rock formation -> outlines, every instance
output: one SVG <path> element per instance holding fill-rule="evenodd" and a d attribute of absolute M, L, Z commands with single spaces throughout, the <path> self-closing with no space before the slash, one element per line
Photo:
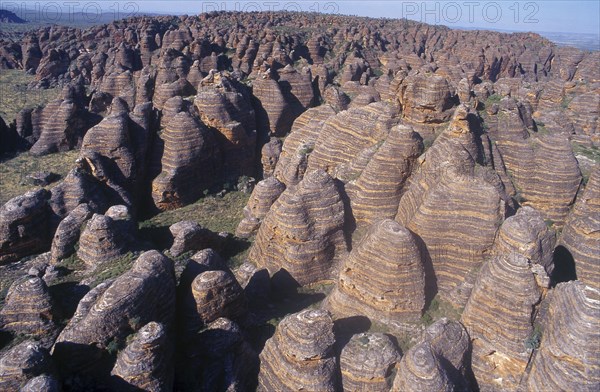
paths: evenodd
<path fill-rule="evenodd" d="M 81 300 L 73 317 L 60 334 L 53 348 L 53 354 L 65 373 L 77 372 L 78 373 L 93 374 L 98 361 L 104 357 L 102 353 L 112 341 L 123 342 L 126 336 L 152 320 L 168 326 L 174 320 L 175 300 L 175 279 L 172 261 L 155 250 L 141 254 L 131 269 L 112 282 L 103 283 L 95 287 Z"/>
<path fill-rule="evenodd" d="M 344 206 L 333 179 L 325 171 L 317 170 L 308 174 L 295 188 L 286 190 L 275 203 L 262 222 L 248 256 L 248 260 L 261 267 L 267 268 L 272 276 L 281 271 L 290 275 L 298 284 L 303 285 L 330 278 L 336 260 L 345 249 L 345 241 L 343 232 L 344 216 Z"/>
<path fill-rule="evenodd" d="M 343 349 L 340 358 L 340 364 L 343 388 L 349 391 L 389 391 L 393 380 L 393 376 L 396 365 L 400 361 L 401 355 L 391 340 L 387 335 L 379 333 L 361 333 L 353 336 Z"/>
<path fill-rule="evenodd" d="M 423 335 L 423 340 L 428 342 L 436 355 L 442 359 L 442 365 L 451 382 L 460 390 L 469 390 L 468 386 L 470 374 L 470 366 L 469 355 L 471 352 L 471 343 L 470 338 L 464 326 L 459 322 L 450 320 L 446 318 L 441 318 L 426 329 Z"/>
<path fill-rule="evenodd" d="M 194 103 L 199 112 L 202 122 L 218 131 L 218 138 L 223 152 L 224 172 L 225 176 L 253 175 L 256 141 L 256 126 L 255 113 L 250 100 L 249 94 L 243 89 L 241 84 L 232 80 L 220 73 L 211 72 L 207 77 L 200 82 L 197 94 Z"/>
<path fill-rule="evenodd" d="M 263 170 L 263 178 L 266 179 L 272 176 L 274 172 L 279 159 L 279 157 L 282 151 L 282 144 L 281 140 L 273 137 L 264 145 L 261 150 L 261 162 Z"/>
<path fill-rule="evenodd" d="M 391 392 L 399 392 L 411 390 L 416 390 L 442 392 L 449 392 L 454 391 L 454 385 L 451 381 L 443 368 L 439 357 L 432 348 L 429 342 L 424 341 L 412 347 L 403 357 L 398 366 L 398 370 L 392 386 Z"/>
<path fill-rule="evenodd" d="M 600 167 L 597 166 L 592 173 L 586 186 L 585 190 L 578 199 L 568 217 L 559 242 L 571 255 L 575 263 L 577 278 L 587 285 L 600 290 L 600 273 L 599 268 L 600 260 L 598 256 L 600 251 Z"/>
<path fill-rule="evenodd" d="M 564 390 L 592 391 L 597 390 L 600 385 L 600 351 L 596 343 L 600 338 L 597 324 L 600 317 L 600 294 L 598 290 L 585 285 L 577 281 L 558 284 L 553 291 L 539 349 L 533 360 L 532 368 L 526 383 L 526 388 L 531 391 Z"/>
<path fill-rule="evenodd" d="M 533 332 L 533 308 L 541 300 L 541 292 L 536 282 L 529 259 L 517 253 L 506 253 L 487 261 L 483 266 L 461 318 L 471 337 L 473 346 L 472 363 L 473 371 L 480 388 L 498 388 L 506 390 L 516 390 L 529 360 L 529 353 L 525 343 L 527 339 Z"/>
<path fill-rule="evenodd" d="M 131 224 L 131 217 L 127 215 L 124 217 L 112 216 L 108 211 L 106 215 L 94 214 L 87 224 L 80 238 L 80 246 L 77 253 L 79 258 L 89 266 L 94 267 L 101 263 L 116 258 L 125 254 L 132 242 L 131 237 L 132 234 L 128 229 Z"/>
<path fill-rule="evenodd" d="M 53 302 L 45 282 L 40 277 L 28 277 L 24 279 L 15 281 L 8 290 L 3 308 L 0 311 L 0 325 L 3 330 L 12 332 L 16 334 L 28 335 L 40 339 L 54 332 L 55 328 L 55 311 L 53 308 Z"/>
<path fill-rule="evenodd" d="M 375 153 L 358 178 L 347 185 L 346 190 L 350 198 L 353 216 L 359 222 L 368 225 L 380 219 L 395 218 L 404 186 L 411 174 L 416 160 L 421 154 L 423 150 L 422 143 L 419 136 L 408 127 L 398 126 L 393 128 L 388 136 Z"/>
<path fill-rule="evenodd" d="M 214 176 L 218 173 L 220 152 L 216 147 L 214 138 L 210 131 L 196 118 L 187 112 L 181 112 L 172 119 L 163 134 L 164 144 L 164 153 L 162 157 L 162 172 L 152 183 L 152 195 L 156 207 L 162 210 L 174 209 L 193 202 L 200 197 L 213 180 Z"/>
<path fill-rule="evenodd" d="M 253 94 L 256 100 L 256 104 L 257 126 L 260 133 L 275 136 L 283 136 L 289 132 L 294 119 L 288 103 L 280 85 L 274 77 L 273 72 L 267 72 L 265 73 L 259 73 L 257 78 L 253 81 Z"/>
<path fill-rule="evenodd" d="M 388 219 L 373 224 L 367 233 L 342 263 L 336 287 L 328 299 L 327 305 L 336 316 L 342 317 L 364 315 L 377 322 L 393 327 L 400 324 L 419 321 L 425 306 L 425 275 L 418 247 L 411 233 L 397 222 Z"/>
<path fill-rule="evenodd" d="M 244 219 L 239 224 L 236 230 L 236 235 L 241 238 L 248 238 L 254 235 L 258 230 L 262 221 L 266 216 L 272 206 L 279 197 L 285 191 L 285 185 L 274 177 L 270 177 L 262 181 L 258 182 L 253 191 L 248 202 L 243 211 L 244 215 Z"/>
<path fill-rule="evenodd" d="M 177 257 L 189 251 L 200 250 L 210 247 L 214 241 L 212 239 L 214 235 L 211 231 L 202 227 L 198 223 L 191 221 L 182 221 L 170 226 L 169 229 L 174 238 L 173 244 L 170 249 L 169 252 L 172 256 Z"/>
<path fill-rule="evenodd" d="M 296 119 L 292 128 L 290 135 L 285 139 L 281 151 L 274 174 L 279 180 L 288 186 L 292 186 L 301 181 L 306 171 L 308 164 L 308 158 L 313 150 L 321 129 L 325 121 L 336 114 L 333 108 L 329 104 L 325 104 L 314 108 L 309 109 Z"/>
<path fill-rule="evenodd" d="M 193 281 L 191 287 L 191 295 L 185 296 L 185 320 L 184 322 L 186 331 L 194 333 L 220 317 L 224 317 L 234 320 L 239 319 L 244 316 L 246 309 L 246 302 L 242 288 L 230 271 L 215 270 L 200 273 Z"/>
<path fill-rule="evenodd" d="M 549 228 L 538 211 L 530 207 L 521 207 L 515 215 L 505 220 L 500 228 L 496 241 L 494 250 L 498 255 L 507 254 L 514 252 L 530 260 L 540 286 L 548 287 L 549 283 L 549 278 L 552 274 L 554 268 L 553 259 L 553 253 L 556 240 L 556 235 L 553 229 Z"/>
<path fill-rule="evenodd" d="M 7 391 L 13 391 L 18 390 L 30 380 L 45 373 L 53 371 L 50 357 L 46 349 L 36 342 L 29 340 L 16 345 L 6 352 L 0 359 L 0 389 Z"/>
<path fill-rule="evenodd" d="M 434 124 L 444 122 L 449 120 L 452 114 L 451 109 L 454 103 L 453 98 L 454 93 L 446 78 L 438 75 L 433 75 L 425 73 L 417 73 L 407 77 L 402 84 L 402 94 L 397 98 L 403 109 L 403 117 L 411 123 L 422 124 Z"/>
<path fill-rule="evenodd" d="M 386 103 L 378 102 L 366 106 L 353 108 L 339 113 L 326 121 L 314 145 L 314 150 L 310 156 L 307 172 L 317 169 L 321 169 L 331 173 L 341 170 L 337 167 L 343 164 L 347 165 L 354 160 L 361 158 L 360 153 L 374 147 L 388 136 L 390 130 L 394 124 L 398 122 L 397 115 L 397 109 Z M 359 170 L 347 170 L 346 177 L 352 177 Z"/>
<path fill-rule="evenodd" d="M 172 351 L 165 327 L 161 323 L 151 322 L 141 328 L 132 339 L 125 349 L 119 353 L 114 367 L 111 373 L 115 377 L 114 384 L 118 390 L 125 390 L 166 391 L 173 389 L 173 374 Z"/>
<path fill-rule="evenodd" d="M 18 260 L 22 257 L 40 252 L 45 251 L 50 244 L 50 236 L 49 221 L 50 215 L 48 206 L 49 192 L 43 189 L 35 191 L 30 191 L 21 196 L 18 196 L 10 200 L 0 208 L 0 263 Z"/>
<path fill-rule="evenodd" d="M 79 205 L 62 220 L 57 229 L 52 242 L 51 251 L 51 259 L 55 263 L 69 256 L 75 252 L 75 246 L 79 238 L 82 225 L 92 216 L 92 212 L 88 204 L 83 203 Z"/>
<path fill-rule="evenodd" d="M 555 228 L 562 228 L 570 207 L 574 203 L 577 192 L 581 182 L 581 174 L 577 163 L 568 140 L 559 134 L 536 139 L 534 169 L 523 186 L 522 196 L 524 200 L 522 205 L 528 205 L 536 208 L 543 214 L 544 218 L 554 223 Z M 551 194 L 547 189 L 552 189 Z"/>
<path fill-rule="evenodd" d="M 333 352 L 333 346 L 335 339 L 333 332 L 333 322 L 328 312 L 321 310 L 305 310 L 301 312 L 284 317 L 277 327 L 274 335 L 266 342 L 265 347 L 260 355 L 259 390 L 264 391 L 294 390 L 333 391 L 338 389 L 338 383 L 336 370 L 337 360 Z"/>

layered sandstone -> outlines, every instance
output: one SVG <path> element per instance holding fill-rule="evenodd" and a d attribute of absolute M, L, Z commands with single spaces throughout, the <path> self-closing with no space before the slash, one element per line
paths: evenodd
<path fill-rule="evenodd" d="M 272 276 L 280 271 L 284 274 L 289 274 L 298 284 L 303 285 L 330 278 L 336 260 L 345 250 L 345 242 L 343 230 L 344 220 L 344 206 L 334 181 L 325 171 L 317 170 L 308 174 L 295 188 L 286 190 L 274 204 L 262 222 L 248 256 L 248 260 L 261 267 L 267 268 Z"/>
<path fill-rule="evenodd" d="M 273 336 L 266 342 L 265 347 L 260 355 L 259 391 L 292 390 L 331 391 L 337 390 L 338 384 L 336 371 L 337 361 L 333 351 L 335 340 L 333 332 L 333 322 L 328 312 L 321 310 L 313 310 L 309 309 L 286 317 L 279 323 Z"/>

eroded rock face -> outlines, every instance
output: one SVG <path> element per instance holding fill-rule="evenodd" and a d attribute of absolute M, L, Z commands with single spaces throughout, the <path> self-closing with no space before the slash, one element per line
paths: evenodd
<path fill-rule="evenodd" d="M 64 100 L 60 99 L 50 102 L 43 110 L 41 114 L 41 123 L 42 125 L 39 139 L 35 143 L 30 150 L 32 154 L 38 156 L 45 155 L 61 151 L 67 151 L 72 149 L 81 143 L 86 123 L 79 102 L 71 96 L 67 96 Z"/>
<path fill-rule="evenodd" d="M 30 191 L 21 196 L 18 196 L 10 200 L 0 208 L 0 263 L 14 261 L 22 257 L 44 251 L 50 244 L 50 235 L 49 228 L 50 210 L 48 206 L 48 200 L 50 197 L 50 193 L 43 189 L 35 191 Z"/>
<path fill-rule="evenodd" d="M 191 295 L 186 296 L 185 301 L 185 322 L 185 330 L 193 334 L 210 323 L 221 317 L 238 320 L 244 316 L 246 312 L 246 301 L 243 290 L 231 272 L 220 270 L 201 272 L 193 281 L 191 285 Z"/>
<path fill-rule="evenodd" d="M 253 175 L 256 141 L 256 126 L 255 113 L 252 106 L 249 93 L 242 89 L 242 85 L 220 73 L 211 72 L 207 77 L 200 82 L 194 103 L 204 124 L 217 130 L 219 142 L 223 151 L 224 169 L 224 174 L 234 178 L 240 175 Z"/>
<path fill-rule="evenodd" d="M 273 276 L 281 270 L 299 284 L 303 285 L 329 278 L 334 268 L 335 258 L 345 251 L 345 242 L 343 230 L 344 218 L 344 206 L 333 179 L 323 171 L 318 170 L 310 173 L 294 188 L 286 190 L 275 203 L 262 222 L 248 256 L 248 260 L 261 267 L 267 268 Z"/>
<path fill-rule="evenodd" d="M 263 146 L 261 150 L 261 161 L 263 169 L 263 178 L 266 179 L 272 176 L 279 159 L 280 155 L 282 151 L 282 143 L 280 139 L 275 138 L 271 138 L 268 143 Z"/>
<path fill-rule="evenodd" d="M 328 103 L 308 110 L 296 119 L 289 135 L 284 141 L 274 174 L 277 179 L 288 186 L 297 185 L 303 178 L 308 165 L 308 158 L 313 149 L 325 121 L 337 113 Z"/>
<path fill-rule="evenodd" d="M 244 217 L 236 229 L 236 236 L 243 238 L 248 238 L 256 234 L 262 221 L 266 216 L 272 206 L 279 197 L 285 191 L 285 185 L 280 182 L 276 177 L 270 177 L 262 181 L 258 182 L 253 191 L 248 202 L 243 211 Z"/>
<path fill-rule="evenodd" d="M 4 306 L 0 311 L 0 324 L 3 330 L 12 332 L 15 334 L 27 335 L 38 338 L 43 338 L 53 333 L 56 328 L 54 323 L 55 313 L 51 297 L 45 282 L 40 277 L 30 277 L 20 280 L 18 280 L 12 284 L 7 293 Z"/>
<path fill-rule="evenodd" d="M 244 339 L 242 329 L 234 322 L 226 318 L 218 318 L 191 339 L 185 350 L 185 360 L 183 371 L 179 382 L 187 388 L 198 390 L 245 390 L 250 388 L 253 376 L 255 381 L 258 364 L 258 356 Z"/>
<path fill-rule="evenodd" d="M 166 210 L 181 207 L 194 201 L 200 197 L 207 186 L 211 184 L 219 170 L 219 163 L 220 152 L 215 143 L 214 137 L 204 124 L 188 112 L 184 111 L 176 115 L 170 122 L 163 134 L 164 144 L 164 152 L 162 158 L 162 173 L 154 179 L 152 186 L 152 196 L 157 209 Z"/>
<path fill-rule="evenodd" d="M 263 134 L 268 134 L 274 136 L 283 136 L 290 131 L 294 118 L 288 102 L 285 97 L 281 87 L 275 78 L 277 77 L 270 71 L 265 73 L 259 73 L 257 78 L 253 81 L 253 94 L 256 100 L 256 109 L 258 130 Z"/>
<path fill-rule="evenodd" d="M 420 253 L 414 237 L 408 230 L 395 221 L 389 219 L 375 223 L 342 263 L 336 287 L 327 300 L 327 305 L 337 317 L 365 315 L 372 320 L 391 327 L 405 323 L 419 321 L 425 305 L 425 275 Z"/>
<path fill-rule="evenodd" d="M 60 334 L 53 348 L 53 356 L 59 361 L 64 373 L 94 374 L 99 369 L 94 369 L 101 361 L 107 346 L 113 341 L 123 342 L 125 337 L 150 321 L 154 321 L 171 326 L 175 311 L 175 280 L 173 262 L 156 251 L 148 251 L 139 256 L 131 269 L 112 282 L 108 281 L 97 286 L 88 293 L 80 302 L 74 316 Z"/>
<path fill-rule="evenodd" d="M 535 270 L 537 280 L 541 287 L 548 287 L 550 283 L 549 278 L 552 274 L 554 268 L 553 259 L 554 246 L 556 242 L 556 235 L 554 230 L 547 225 L 542 216 L 538 211 L 531 207 L 521 207 L 515 215 L 505 220 L 500 228 L 494 249 L 497 254 L 507 254 L 514 252 L 519 254 L 530 260 L 531 263 L 540 266 L 541 270 Z"/>
<path fill-rule="evenodd" d="M 47 351 L 39 343 L 29 340 L 17 345 L 5 353 L 0 360 L 0 389 L 8 391 L 20 390 L 20 387 L 27 383 L 27 381 L 32 379 L 45 373 L 49 373 L 53 371 L 51 360 Z"/>
<path fill-rule="evenodd" d="M 600 351 L 596 343 L 600 339 L 600 335 L 597 327 L 597 321 L 600 317 L 600 294 L 598 290 L 577 281 L 558 284 L 551 294 L 550 304 L 539 350 L 533 360 L 532 368 L 526 384 L 527 389 L 532 391 L 559 390 L 573 390 L 590 391 L 597 390 L 600 386 Z"/>
<path fill-rule="evenodd" d="M 200 226 L 197 222 L 189 221 L 182 221 L 170 226 L 169 229 L 174 238 L 174 242 L 169 251 L 172 256 L 177 257 L 188 251 L 201 250 L 210 247 L 214 235 L 211 231 Z"/>
<path fill-rule="evenodd" d="M 411 128 L 403 126 L 393 127 L 388 136 L 375 153 L 358 178 L 347 185 L 346 190 L 350 198 L 353 214 L 358 224 L 368 225 L 380 219 L 393 219 L 396 215 L 404 186 L 412 172 L 416 160 L 421 154 L 423 150 L 421 139 Z"/>
<path fill-rule="evenodd" d="M 473 114 L 462 104 L 456 110 L 452 121 L 447 130 L 442 133 L 427 152 L 418 160 L 419 164 L 410 180 L 405 192 L 401 198 L 396 219 L 416 235 L 428 274 L 426 280 L 428 293 L 440 293 L 443 298 L 463 307 L 469 295 L 470 289 L 466 286 L 466 280 L 491 252 L 497 231 L 506 213 L 505 195 L 501 194 L 498 188 L 490 179 L 497 178 L 495 173 L 490 173 L 489 177 L 478 172 L 486 170 L 476 164 L 478 150 L 471 124 Z"/>
<path fill-rule="evenodd" d="M 333 346 L 335 339 L 333 332 L 333 322 L 329 313 L 323 310 L 306 310 L 285 317 L 277 327 L 274 335 L 266 342 L 265 347 L 260 355 L 259 390 L 265 391 L 296 390 L 332 391 L 336 390 L 338 383 L 336 371 L 337 360 L 333 352 Z"/>
<path fill-rule="evenodd" d="M 314 145 L 314 150 L 310 156 L 307 172 L 317 169 L 321 169 L 335 175 L 342 180 L 357 174 L 366 164 L 376 145 L 387 137 L 392 127 L 399 121 L 397 117 L 398 113 L 396 108 L 387 103 L 379 102 L 362 107 L 357 107 L 344 111 L 326 120 Z M 363 159 L 359 163 L 357 168 L 351 166 L 352 162 Z"/>
<path fill-rule="evenodd" d="M 114 367 L 111 373 L 114 377 L 114 386 L 119 390 L 140 390 L 159 392 L 173 390 L 173 374 L 172 351 L 165 327 L 161 323 L 151 322 L 141 328 L 134 336 L 132 340 L 123 351 L 119 353 Z"/>
<path fill-rule="evenodd" d="M 600 167 L 596 167 L 592 173 L 586 186 L 585 190 L 579 197 L 567 219 L 567 221 L 560 238 L 559 244 L 565 247 L 572 257 L 575 263 L 577 279 L 589 286 L 600 290 L 600 259 L 597 254 L 600 254 Z"/>
<path fill-rule="evenodd" d="M 469 390 L 469 381 L 471 364 L 468 356 L 471 351 L 471 343 L 469 335 L 463 325 L 459 322 L 450 320 L 446 318 L 441 318 L 426 329 L 423 335 L 422 339 L 430 344 L 432 349 L 439 357 L 443 359 L 443 367 L 452 383 L 455 385 L 458 390 Z"/>
<path fill-rule="evenodd" d="M 393 380 L 392 375 L 397 363 L 400 361 L 401 355 L 391 340 L 387 335 L 379 333 L 362 333 L 353 336 L 342 351 L 340 358 L 340 365 L 342 377 L 342 382 L 344 390 L 355 391 L 389 391 Z"/>
<path fill-rule="evenodd" d="M 562 228 L 568 212 L 574 201 L 581 182 L 581 175 L 579 167 L 567 138 L 559 134 L 536 139 L 534 169 L 524 184 L 522 195 L 524 199 L 523 205 L 529 205 L 539 210 L 546 219 L 552 222 L 556 228 Z M 547 191 L 552 188 L 552 192 Z"/>
<path fill-rule="evenodd" d="M 88 204 L 84 203 L 79 205 L 64 218 L 59 225 L 56 231 L 52 242 L 51 251 L 51 260 L 55 263 L 69 256 L 75 252 L 75 246 L 79 238 L 82 225 L 92 216 L 92 212 Z"/>
<path fill-rule="evenodd" d="M 447 80 L 442 76 L 417 73 L 418 74 L 408 76 L 402 83 L 402 95 L 396 97 L 402 105 L 404 118 L 413 123 L 422 124 L 440 123 L 449 120 L 452 114 L 451 108 L 454 104 L 453 98 L 454 92 Z"/>
<path fill-rule="evenodd" d="M 434 351 L 429 343 L 425 341 L 413 346 L 403 357 L 398 367 L 398 370 L 391 390 L 394 392 L 399 392 L 411 390 L 417 390 L 443 392 L 449 392 L 453 391 L 455 386 L 451 381 L 443 368 L 439 357 Z"/>
<path fill-rule="evenodd" d="M 541 299 L 541 292 L 536 282 L 529 260 L 517 253 L 507 253 L 491 259 L 483 265 L 472 293 L 462 314 L 461 321 L 469 332 L 473 345 L 472 366 L 478 385 L 482 388 L 500 388 L 506 390 L 516 390 L 529 360 L 529 353 L 525 343 L 533 331 L 533 322 L 532 318 L 534 307 Z"/>
<path fill-rule="evenodd" d="M 77 253 L 79 258 L 89 266 L 94 267 L 101 263 L 105 262 L 123 255 L 127 252 L 133 241 L 132 221 L 125 206 L 117 206 L 125 209 L 124 216 L 116 216 L 110 213 L 111 209 L 104 215 L 94 214 L 87 224 L 85 229 L 82 233 L 80 239 L 80 246 Z M 110 208 L 115 211 L 115 206 Z"/>

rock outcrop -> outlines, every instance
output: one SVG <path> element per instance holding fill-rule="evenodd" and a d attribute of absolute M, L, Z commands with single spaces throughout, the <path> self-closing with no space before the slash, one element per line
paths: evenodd
<path fill-rule="evenodd" d="M 53 302 L 45 282 L 40 277 L 28 277 L 24 279 L 15 281 L 8 290 L 3 308 L 0 311 L 0 328 L 5 331 L 9 331 L 15 334 L 26 335 L 41 339 L 55 332 L 56 327 L 55 322 L 55 309 L 53 309 Z"/>
<path fill-rule="evenodd" d="M 14 391 L 18 390 L 30 380 L 45 373 L 49 373 L 53 371 L 51 359 L 46 349 L 36 342 L 29 340 L 15 346 L 5 353 L 0 360 L 0 389 L 7 391 Z"/>
<path fill-rule="evenodd" d="M 405 323 L 415 322 L 419 320 L 425 306 L 425 275 L 418 246 L 412 234 L 397 222 L 388 219 L 373 224 L 366 235 L 355 247 L 342 263 L 336 287 L 327 299 L 327 306 L 336 316 L 343 317 L 363 315 L 376 322 L 393 327 Z"/>
<path fill-rule="evenodd" d="M 253 94 L 256 101 L 255 105 L 258 131 L 262 134 L 266 134 L 274 136 L 283 136 L 290 131 L 294 118 L 288 102 L 280 86 L 272 72 L 259 73 L 253 84 Z"/>
<path fill-rule="evenodd" d="M 600 167 L 596 167 L 590 177 L 586 186 L 585 190 L 577 200 L 568 218 L 565 226 L 560 237 L 559 244 L 565 247 L 572 257 L 575 263 L 577 278 L 587 285 L 600 290 L 600 259 L 598 256 L 600 253 Z"/>
<path fill-rule="evenodd" d="M 263 170 L 263 178 L 266 179 L 273 175 L 281 153 L 282 151 L 282 143 L 280 139 L 272 137 L 269 142 L 264 145 L 261 150 L 261 162 Z"/>
<path fill-rule="evenodd" d="M 298 390 L 321 391 L 334 391 L 338 389 L 339 382 L 336 371 L 337 361 L 333 351 L 335 340 L 333 332 L 333 322 L 328 312 L 321 310 L 306 310 L 287 316 L 279 323 L 273 336 L 266 342 L 265 347 L 260 355 L 259 390 L 266 391 Z"/>
<path fill-rule="evenodd" d="M 243 211 L 244 216 L 243 220 L 239 223 L 236 232 L 236 236 L 243 238 L 248 238 L 256 234 L 260 226 L 262 221 L 266 216 L 272 206 L 285 190 L 285 185 L 280 182 L 276 177 L 270 177 L 257 183 L 252 193 L 248 202 Z"/>
<path fill-rule="evenodd" d="M 210 247 L 213 242 L 214 233 L 209 230 L 204 228 L 194 221 L 182 221 L 168 227 L 174 239 L 173 244 L 170 249 L 169 252 L 172 256 L 177 257 L 187 252 L 196 250 L 196 251 L 205 249 Z"/>
<path fill-rule="evenodd" d="M 51 247 L 51 260 L 55 263 L 69 256 L 75 252 L 75 246 L 80 236 L 80 232 L 83 225 L 92 216 L 92 212 L 88 204 L 84 203 L 79 205 L 64 218 L 60 223 L 55 233 Z"/>
<path fill-rule="evenodd" d="M 303 285 L 330 278 L 335 265 L 335 261 L 346 248 L 343 230 L 344 220 L 344 206 L 334 181 L 325 171 L 317 170 L 306 175 L 297 187 L 287 190 L 280 196 L 262 222 L 248 256 L 248 260 L 261 267 L 267 268 L 272 276 L 280 272 L 287 274 L 297 283 Z"/>
<path fill-rule="evenodd" d="M 600 292 L 596 289 L 585 285 L 581 282 L 574 281 L 558 284 L 551 294 L 550 305 L 546 319 L 539 350 L 533 358 L 532 368 L 525 386 L 529 391 L 566 390 L 589 391 L 597 390 L 600 386 L 600 350 L 596 342 L 600 341 L 600 334 L 597 327 L 600 316 Z"/>
<path fill-rule="evenodd" d="M 472 362 L 473 371 L 480 388 L 516 390 L 529 360 L 529 353 L 525 343 L 527 339 L 533 332 L 533 316 L 534 306 L 541 300 L 541 291 L 538 286 L 529 260 L 518 253 L 506 253 L 487 261 L 483 266 L 461 318 L 472 340 L 473 347 Z"/>
<path fill-rule="evenodd" d="M 495 243 L 494 252 L 499 255 L 517 253 L 530 260 L 534 272 L 539 285 L 543 287 L 549 287 L 551 275 L 554 269 L 553 258 L 554 247 L 556 242 L 556 234 L 554 230 L 547 225 L 542 216 L 538 211 L 531 207 L 521 207 L 514 216 L 510 217 L 504 221 L 498 232 L 498 236 Z"/>
<path fill-rule="evenodd" d="M 546 220 L 552 221 L 556 228 L 562 228 L 570 208 L 573 204 L 581 182 L 581 175 L 579 167 L 567 138 L 561 135 L 553 135 L 536 139 L 534 149 L 535 153 L 534 168 L 523 186 L 522 195 L 524 200 L 522 204 L 532 206 L 541 212 Z M 552 192 L 547 191 L 552 188 Z"/>
<path fill-rule="evenodd" d="M 187 333 L 195 333 L 217 319 L 223 317 L 234 320 L 239 320 L 246 314 L 246 301 L 243 290 L 231 272 L 221 270 L 205 271 L 195 277 L 191 285 L 191 292 L 185 297 L 184 312 L 184 327 Z"/>
<path fill-rule="evenodd" d="M 15 261 L 24 256 L 46 251 L 49 246 L 51 240 L 50 231 L 50 210 L 48 206 L 49 192 L 43 189 L 35 191 L 30 191 L 21 196 L 15 197 L 0 207 L 0 263 Z"/>
<path fill-rule="evenodd" d="M 104 215 L 94 214 L 87 224 L 80 238 L 80 245 L 77 254 L 80 259 L 90 267 L 94 267 L 101 263 L 105 262 L 123 255 L 127 252 L 132 242 L 132 233 L 128 229 L 131 224 L 131 218 L 128 214 L 123 217 L 113 216 L 108 212 Z"/>
<path fill-rule="evenodd" d="M 165 328 L 161 323 L 151 322 L 144 326 L 137 332 L 124 350 L 120 352 L 112 372 L 114 385 L 119 390 L 143 390 L 153 392 L 159 392 L 173 390 L 173 377 L 172 348 Z"/>
<path fill-rule="evenodd" d="M 403 109 L 403 117 L 411 123 L 426 125 L 440 123 L 444 122 L 449 120 L 452 114 L 452 108 L 454 104 L 454 92 L 447 79 L 442 76 L 423 73 L 416 73 L 405 78 L 401 87 L 401 94 L 397 98 Z"/>
<path fill-rule="evenodd" d="M 392 386 L 391 392 L 400 392 L 412 390 L 443 392 L 449 392 L 454 391 L 455 386 L 449 378 L 443 367 L 439 357 L 432 348 L 429 342 L 424 341 L 412 347 L 403 357 L 398 366 L 398 370 Z"/>
<path fill-rule="evenodd" d="M 111 342 L 123 343 L 127 335 L 138 330 L 141 326 L 153 321 L 170 326 L 174 319 L 175 307 L 175 275 L 172 261 L 156 251 L 148 251 L 139 256 L 130 270 L 122 275 L 113 282 L 109 281 L 96 286 L 81 300 L 73 317 L 60 334 L 53 348 L 53 355 L 57 360 L 65 374 L 75 373 L 95 375 L 96 367 L 101 362 L 107 347 Z"/>
<path fill-rule="evenodd" d="M 350 198 L 353 215 L 358 224 L 362 223 L 368 225 L 380 219 L 393 219 L 396 215 L 404 186 L 412 172 L 416 160 L 421 154 L 423 150 L 421 139 L 411 128 L 403 126 L 395 126 L 390 132 L 388 136 L 375 153 L 358 178 L 347 185 L 346 190 Z"/>
<path fill-rule="evenodd" d="M 401 355 L 391 340 L 387 335 L 379 333 L 361 333 L 353 336 L 343 349 L 340 358 L 340 367 L 341 371 L 343 388 L 348 391 L 389 391 L 393 380 L 393 375 L 398 362 L 400 361 Z"/>
<path fill-rule="evenodd" d="M 218 133 L 218 137 L 223 153 L 224 169 L 224 175 L 235 178 L 241 175 L 253 175 L 256 144 L 256 126 L 255 113 L 248 92 L 242 89 L 243 85 L 219 73 L 212 72 L 200 82 L 194 103 L 199 112 L 202 122 L 208 126 L 214 128 Z"/>
<path fill-rule="evenodd" d="M 220 168 L 219 160 L 220 152 L 216 146 L 214 138 L 210 130 L 196 118 L 186 111 L 179 113 L 171 120 L 163 133 L 164 145 L 164 152 L 162 158 L 162 173 L 154 179 L 152 186 L 152 196 L 156 207 L 162 210 L 167 210 L 181 207 L 194 201 L 202 196 L 203 192 L 213 181 Z"/>
<path fill-rule="evenodd" d="M 280 181 L 288 186 L 297 185 L 302 179 L 306 171 L 308 164 L 308 158 L 315 146 L 316 141 L 325 122 L 328 119 L 336 114 L 335 110 L 328 104 L 324 104 L 317 107 L 309 109 L 296 119 L 289 135 L 284 141 L 274 174 Z"/>
<path fill-rule="evenodd" d="M 423 335 L 422 339 L 430 344 L 431 348 L 438 357 L 442 359 L 442 366 L 451 382 L 455 385 L 457 390 L 469 390 L 469 379 L 471 375 L 470 352 L 471 354 L 471 340 L 464 326 L 459 322 L 450 320 L 446 318 L 441 318 L 426 329 Z"/>

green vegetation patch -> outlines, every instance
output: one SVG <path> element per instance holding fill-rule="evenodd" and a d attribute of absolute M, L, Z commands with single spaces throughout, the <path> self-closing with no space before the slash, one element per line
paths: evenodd
<path fill-rule="evenodd" d="M 15 119 L 19 111 L 25 108 L 32 108 L 40 105 L 44 105 L 49 102 L 58 98 L 61 92 L 61 88 L 43 89 L 28 89 L 28 85 L 35 80 L 35 76 L 26 74 L 23 70 L 0 70 L 0 116 L 4 119 L 7 124 L 11 122 Z"/>
<path fill-rule="evenodd" d="M 39 188 L 27 182 L 26 177 L 34 172 L 43 171 L 49 171 L 58 174 L 63 178 L 73 168 L 79 152 L 75 150 L 66 152 L 52 154 L 40 157 L 36 157 L 27 152 L 0 161 L 0 206 L 12 198 L 21 195 L 30 190 Z M 48 185 L 49 188 L 53 187 L 56 183 Z"/>
<path fill-rule="evenodd" d="M 460 320 L 461 314 L 461 310 L 455 307 L 448 302 L 436 296 L 431 302 L 428 308 L 424 314 L 421 318 L 422 325 L 428 326 L 432 324 L 436 321 L 444 317 L 456 321 Z"/>
<path fill-rule="evenodd" d="M 141 229 L 147 228 L 168 227 L 178 222 L 185 220 L 195 221 L 204 227 L 214 232 L 226 232 L 233 233 L 243 217 L 243 209 L 247 203 L 250 195 L 239 191 L 234 191 L 225 194 L 223 197 L 213 196 L 208 196 L 201 199 L 195 203 L 179 209 L 163 212 L 139 224 Z"/>

